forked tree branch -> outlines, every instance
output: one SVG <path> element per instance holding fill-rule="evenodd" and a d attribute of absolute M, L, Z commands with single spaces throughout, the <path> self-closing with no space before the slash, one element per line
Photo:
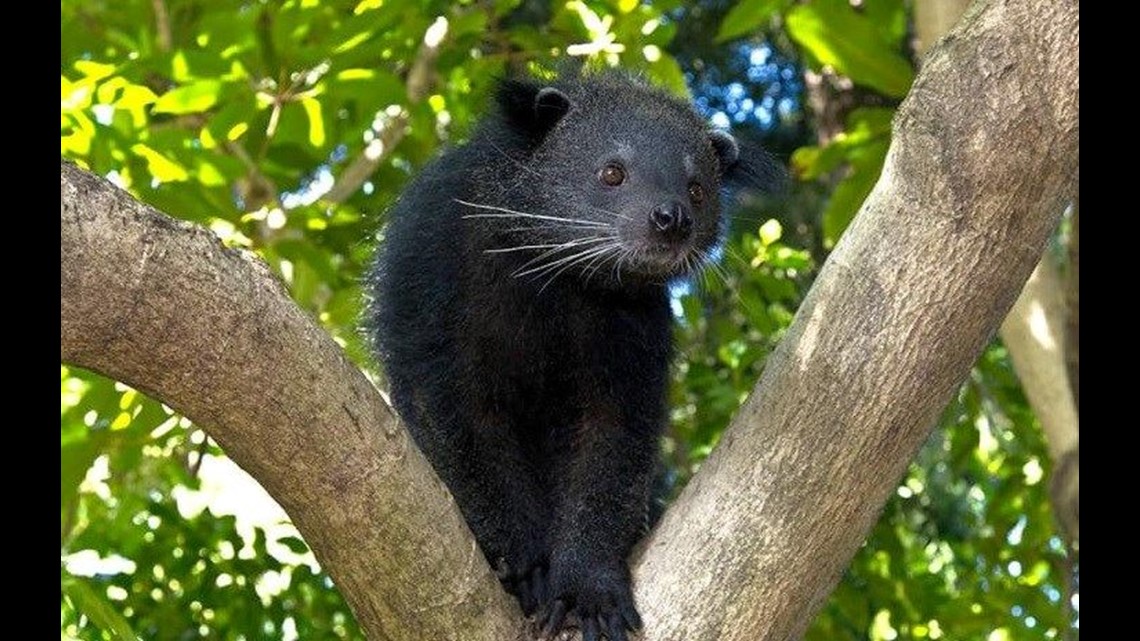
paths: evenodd
<path fill-rule="evenodd" d="M 172 219 L 136 201 L 104 180 L 61 161 L 61 361 L 89 368 L 134 386 L 178 410 L 204 429 L 284 507 L 346 598 L 369 638 L 414 641 L 425 639 L 495 641 L 515 639 L 521 631 L 518 609 L 500 589 L 448 493 L 372 385 L 322 328 L 292 302 L 286 291 L 263 263 L 245 253 L 223 247 L 210 231 Z"/>
<path fill-rule="evenodd" d="M 801 633 L 839 577 L 941 409 L 1008 310 L 1075 187 L 1078 158 L 1078 5 L 1068 0 L 1000 0 L 978 7 L 930 57 L 895 122 L 895 137 L 881 180 L 831 257 L 754 392 L 714 452 L 651 537 L 634 563 L 637 597 L 647 623 L 645 640 L 786 640 Z M 445 490 L 371 385 L 258 261 L 222 246 L 206 230 L 173 221 L 72 165 L 61 163 L 61 359 L 134 385 L 181 411 L 203 427 L 284 506 L 354 610 L 372 639 L 511 640 L 523 634 L 517 610 L 499 587 Z"/>

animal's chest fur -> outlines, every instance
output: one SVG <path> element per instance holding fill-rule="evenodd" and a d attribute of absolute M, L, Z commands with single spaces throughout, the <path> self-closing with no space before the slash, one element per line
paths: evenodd
<path fill-rule="evenodd" d="M 584 295 L 572 286 L 548 289 L 539 294 L 532 288 L 503 286 L 501 280 L 497 289 L 468 290 L 479 302 L 465 306 L 471 311 L 456 337 L 460 346 L 462 383 L 478 413 L 508 422 L 523 433 L 560 431 L 573 428 L 585 414 L 597 413 L 600 406 L 612 406 L 604 412 L 619 415 L 625 407 L 639 411 L 660 405 L 667 376 L 670 322 L 663 295 L 661 301 L 630 300 L 617 296 Z"/>
<path fill-rule="evenodd" d="M 458 337 L 464 362 L 462 369 L 465 385 L 474 394 L 472 400 L 488 412 L 500 415 L 520 428 L 536 423 L 549 427 L 573 423 L 579 414 L 582 405 L 594 391 L 589 381 L 605 377 L 592 351 L 607 340 L 597 328 L 582 320 L 587 313 L 578 307 L 567 309 L 564 301 L 537 298 L 533 300 L 507 292 L 499 296 L 485 296 L 479 313 L 468 321 Z"/>

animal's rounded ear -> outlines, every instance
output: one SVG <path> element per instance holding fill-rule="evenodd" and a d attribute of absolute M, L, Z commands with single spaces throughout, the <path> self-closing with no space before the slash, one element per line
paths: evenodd
<path fill-rule="evenodd" d="M 536 94 L 534 102 L 535 119 L 543 123 L 548 123 L 550 127 L 559 120 L 569 111 L 572 104 L 568 96 L 561 91 L 553 87 L 542 87 Z"/>
<path fill-rule="evenodd" d="M 769 154 L 756 145 L 746 142 L 742 144 L 726 131 L 709 131 L 709 138 L 718 160 L 721 183 L 731 189 L 757 189 L 770 193 L 780 193 L 787 187 L 787 174 L 781 165 Z"/>
<path fill-rule="evenodd" d="M 568 96 L 560 90 L 549 86 L 541 86 L 529 80 L 506 79 L 500 83 L 497 94 L 498 103 L 507 122 L 514 130 L 522 134 L 533 143 L 539 142 L 571 108 L 572 103 Z"/>
<path fill-rule="evenodd" d="M 740 159 L 740 148 L 734 137 L 726 132 L 715 130 L 709 133 L 709 138 L 714 150 L 718 156 L 721 175 L 728 175 Z"/>

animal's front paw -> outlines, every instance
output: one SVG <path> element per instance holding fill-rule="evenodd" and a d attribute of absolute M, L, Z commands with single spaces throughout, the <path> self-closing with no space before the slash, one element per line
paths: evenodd
<path fill-rule="evenodd" d="M 505 590 L 516 597 L 524 614 L 528 616 L 532 614 L 547 600 L 547 562 L 543 554 L 536 553 L 512 554 L 510 560 L 501 557 L 496 565 L 496 573 Z"/>
<path fill-rule="evenodd" d="M 627 630 L 632 631 L 641 628 L 641 621 L 635 607 L 627 569 L 624 563 L 616 562 L 611 564 L 592 564 L 555 565 L 551 567 L 549 592 L 550 600 L 539 617 L 544 637 L 552 637 L 565 627 L 567 623 L 576 623 L 582 633 L 582 641 L 600 641 L 603 637 L 613 641 L 628 641 Z"/>

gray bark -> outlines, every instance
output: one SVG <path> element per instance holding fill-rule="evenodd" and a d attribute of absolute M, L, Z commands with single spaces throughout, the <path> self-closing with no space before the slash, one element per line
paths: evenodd
<path fill-rule="evenodd" d="M 502 641 L 519 635 L 519 614 L 491 574 L 448 493 L 371 384 L 321 328 L 289 299 L 288 294 L 264 264 L 247 254 L 223 247 L 210 231 L 169 219 L 101 179 L 61 162 L 61 361 L 97 371 L 132 385 L 178 410 L 204 429 L 283 506 L 344 595 L 370 639 L 415 641 L 437 639 Z"/>
<path fill-rule="evenodd" d="M 1001 327 L 1000 333 L 1029 402 L 1041 426 L 1050 457 L 1054 463 L 1051 495 L 1055 513 L 1071 543 L 1079 538 L 1079 418 L 1069 378 L 1065 355 L 1065 335 L 1067 315 L 1063 282 L 1053 258 L 1047 253 L 1040 261 Z"/>
<path fill-rule="evenodd" d="M 1045 252 L 1000 329 L 1000 333 L 1031 406 L 1041 425 L 1054 467 L 1051 496 L 1058 519 L 1071 542 L 1076 540 L 1079 529 L 1079 424 L 1076 402 L 1075 358 L 1076 342 L 1075 318 L 1080 306 L 1076 303 L 1077 283 L 1074 269 L 1066 290 L 1073 300 L 1067 305 L 1062 299 L 1062 285 L 1055 259 Z M 917 0 L 914 9 L 915 17 L 916 49 L 920 55 L 939 38 L 948 33 L 968 6 L 967 0 Z M 1072 252 L 1076 247 L 1076 218 L 1074 214 Z"/>
<path fill-rule="evenodd" d="M 874 523 L 884 503 L 950 397 L 1013 303 L 1076 186 L 1079 135 L 1078 4 L 1067 1 L 1008 0 L 975 5 L 960 25 L 929 53 L 914 87 L 896 116 L 893 141 L 880 181 L 830 257 L 754 391 L 709 459 L 665 516 L 635 566 L 636 595 L 648 625 L 647 639 L 790 640 L 802 633 Z"/>
<path fill-rule="evenodd" d="M 647 625 L 645 640 L 783 640 L 799 636 L 833 586 L 944 405 L 1008 310 L 1075 187 L 1078 152 L 1078 8 L 1067 0 L 1001 0 L 977 8 L 930 56 L 895 122 L 895 138 L 881 179 L 831 257 L 756 389 L 714 451 L 634 561 L 637 597 Z M 517 610 L 498 586 L 448 495 L 370 384 L 257 260 L 223 247 L 205 230 L 172 221 L 97 178 L 61 162 L 61 359 L 125 381 L 178 409 L 202 426 L 283 505 L 346 597 L 369 636 L 376 639 L 513 639 L 521 633 Z"/>

